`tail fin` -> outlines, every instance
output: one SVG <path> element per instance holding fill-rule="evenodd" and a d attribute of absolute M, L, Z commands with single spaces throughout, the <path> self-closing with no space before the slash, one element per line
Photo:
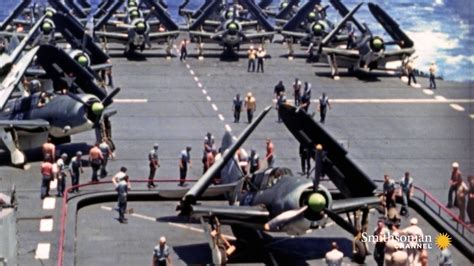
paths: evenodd
<path fill-rule="evenodd" d="M 227 163 L 221 171 L 221 179 L 223 184 L 226 184 L 234 182 L 240 179 L 243 175 L 243 174 L 235 157 L 230 160 Z M 232 146 L 233 142 L 232 136 L 227 130 L 222 139 L 221 146 L 221 152 L 224 153 L 228 148 Z"/>

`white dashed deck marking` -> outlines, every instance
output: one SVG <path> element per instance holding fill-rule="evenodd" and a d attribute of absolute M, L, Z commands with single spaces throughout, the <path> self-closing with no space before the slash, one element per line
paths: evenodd
<path fill-rule="evenodd" d="M 38 243 L 35 253 L 35 259 L 42 260 L 50 259 L 49 258 L 50 254 L 50 250 L 51 244 L 49 243 Z"/>

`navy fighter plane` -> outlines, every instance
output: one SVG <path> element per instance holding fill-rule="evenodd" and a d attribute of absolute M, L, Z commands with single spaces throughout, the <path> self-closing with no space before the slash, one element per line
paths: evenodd
<path fill-rule="evenodd" d="M 320 145 L 316 146 L 316 165 L 313 179 L 295 176 L 289 169 L 282 167 L 271 168 L 255 173 L 250 177 L 243 176 L 237 163 L 233 158 L 236 152 L 272 107 L 267 107 L 241 134 L 233 145 L 231 136 L 224 137 L 223 148 L 228 148 L 223 155 L 190 189 L 183 197 L 178 207 L 181 215 L 200 219 L 208 238 L 213 254 L 213 263 L 219 265 L 226 262 L 231 251 L 236 249 L 219 235 L 221 224 L 230 225 L 233 232 L 239 242 L 245 242 L 247 246 L 258 243 L 262 244 L 262 232 L 282 232 L 295 236 L 304 234 L 313 229 L 324 227 L 328 217 L 355 236 L 353 260 L 362 264 L 367 254 L 365 246 L 357 239 L 357 235 L 367 229 L 368 209 L 378 207 L 381 201 L 374 195 L 375 185 L 346 155 L 346 151 L 333 139 L 306 113 L 288 105 L 284 105 L 278 110 L 286 126 L 302 145 L 322 144 L 326 147 L 324 152 Z M 199 199 L 206 194 L 208 188 L 212 190 L 218 187 L 227 187 L 227 198 L 230 205 L 224 206 L 207 205 L 198 203 Z M 320 179 L 325 173 L 340 191 L 341 195 L 336 199 L 333 193 L 320 183 Z M 355 217 L 353 223 L 342 218 L 339 214 L 345 214 L 362 210 L 361 226 Z M 213 179 L 220 174 L 223 185 L 209 187 Z"/>
<path fill-rule="evenodd" d="M 46 140 L 48 135 L 57 143 L 70 142 L 70 135 L 94 129 L 105 137 L 110 136 L 110 124 L 109 117 L 115 113 L 107 109 L 113 102 L 112 98 L 119 92 L 118 87 L 108 95 L 92 81 L 93 77 L 86 70 L 59 48 L 48 45 L 35 47 L 20 59 L 2 81 L 0 92 L 0 131 L 1 139 L 0 146 L 10 152 L 12 165 L 21 165 L 25 163 L 25 157 L 22 150 L 40 147 Z M 36 62 L 44 68 L 46 72 L 53 80 L 55 92 L 44 90 L 27 95 L 13 97 L 15 89 L 24 87 L 21 83 L 24 74 L 36 55 Z"/>
<path fill-rule="evenodd" d="M 415 51 L 413 41 L 401 30 L 399 25 L 379 6 L 372 3 L 368 3 L 369 10 L 376 19 L 383 27 L 393 40 L 387 43 L 382 37 L 374 35 L 370 30 L 366 24 L 360 24 L 354 17 L 350 18 L 362 34 L 362 35 L 355 39 L 351 48 L 326 47 L 337 32 L 334 30 L 323 39 L 319 46 L 318 51 L 317 60 L 322 59 L 328 62 L 332 70 L 332 76 L 338 78 L 338 67 L 348 68 L 350 72 L 355 71 L 370 71 L 376 69 L 386 70 L 386 64 L 389 62 L 402 61 L 410 57 Z M 331 0 L 335 5 L 341 15 L 346 16 L 349 10 L 338 0 Z M 390 45 L 397 46 L 392 50 L 386 50 Z"/>
<path fill-rule="evenodd" d="M 198 43 L 199 55 L 202 56 L 202 47 L 205 42 L 218 43 L 223 47 L 225 53 L 235 53 L 239 48 L 241 44 L 256 42 L 261 42 L 262 44 L 267 40 L 271 40 L 275 32 L 274 28 L 266 18 L 261 10 L 253 1 L 245 0 L 241 0 L 251 14 L 256 18 L 263 30 L 264 31 L 246 30 L 242 27 L 245 21 L 241 21 L 238 16 L 237 8 L 235 5 L 229 6 L 225 13 L 224 17 L 215 31 L 208 32 L 204 30 L 200 30 L 202 26 L 210 14 L 212 14 L 219 4 L 217 0 L 211 0 L 209 4 L 201 15 L 190 25 L 189 30 L 190 38 L 192 42 Z"/>
<path fill-rule="evenodd" d="M 165 9 L 162 5 L 152 0 L 143 0 L 143 2 L 150 10 L 146 18 L 139 8 L 138 2 L 132 0 L 128 2 L 127 11 L 127 23 L 117 24 L 115 25 L 116 29 L 122 29 L 122 32 L 114 31 L 104 31 L 96 30 L 95 33 L 96 36 L 111 42 L 118 42 L 126 45 L 125 52 L 128 53 L 133 52 L 138 49 L 142 51 L 147 47 L 151 48 L 152 43 L 162 44 L 166 44 L 166 53 L 170 57 L 173 41 L 179 34 L 179 27 L 171 18 Z M 151 17 L 155 17 L 158 21 L 152 21 Z"/>
<path fill-rule="evenodd" d="M 315 4 L 320 0 L 310 0 L 300 8 L 295 16 L 283 25 L 281 32 L 287 43 L 289 48 L 289 54 L 293 56 L 293 51 L 292 44 L 297 41 L 302 45 L 312 45 L 318 47 L 325 37 L 333 31 L 335 32 L 329 40 L 329 41 L 326 45 L 330 44 L 332 46 L 343 43 L 346 43 L 347 39 L 347 34 L 341 35 L 339 33 L 345 26 L 346 23 L 357 10 L 361 7 L 362 3 L 359 3 L 351 12 L 347 12 L 342 20 L 338 24 L 336 27 L 328 20 L 327 20 L 323 10 L 314 11 Z M 304 31 L 299 30 L 303 26 Z"/>

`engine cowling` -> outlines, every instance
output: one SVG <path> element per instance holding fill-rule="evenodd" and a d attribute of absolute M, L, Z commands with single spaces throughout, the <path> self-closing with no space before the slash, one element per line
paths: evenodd
<path fill-rule="evenodd" d="M 379 52 L 385 49 L 385 45 L 384 41 L 381 37 L 377 36 L 371 38 L 369 46 L 370 46 L 371 50 L 375 52 Z"/>
<path fill-rule="evenodd" d="M 90 59 L 89 55 L 81 50 L 74 50 L 69 53 L 69 54 L 71 58 L 72 58 L 83 67 L 90 67 L 91 63 L 91 59 Z"/>
<path fill-rule="evenodd" d="M 40 29 L 43 34 L 48 35 L 54 31 L 56 27 L 54 22 L 50 19 L 49 18 L 45 18 L 41 25 Z"/>
<path fill-rule="evenodd" d="M 324 209 L 331 209 L 333 201 L 331 194 L 327 188 L 320 185 L 317 191 L 313 191 L 312 189 L 308 189 L 301 194 L 299 202 L 300 202 L 300 207 L 308 206 L 304 214 L 305 218 L 311 221 L 317 221 L 322 219 L 325 217 L 324 213 Z"/>
<path fill-rule="evenodd" d="M 135 19 L 132 23 L 133 26 L 136 33 L 142 35 L 143 35 L 147 32 L 148 28 L 147 24 L 144 19 Z"/>

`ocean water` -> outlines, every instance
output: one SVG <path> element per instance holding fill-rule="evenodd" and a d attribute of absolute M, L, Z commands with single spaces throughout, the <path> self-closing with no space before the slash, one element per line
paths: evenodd
<path fill-rule="evenodd" d="M 474 80 L 474 14 L 474 0 L 371 0 L 381 6 L 399 23 L 401 27 L 414 42 L 417 52 L 416 67 L 422 71 L 426 71 L 430 62 L 434 61 L 438 66 L 438 72 L 444 79 L 449 80 L 461 81 Z M 390 39 L 383 29 L 371 15 L 365 4 L 355 16 L 358 20 L 367 23 L 374 34 Z M 3 19 L 18 2 L 18 0 L 0 0 L 0 19 Z M 169 11 L 174 19 L 180 23 L 185 21 L 179 17 L 177 9 L 182 0 L 167 0 Z M 329 17 L 336 21 L 341 19 L 334 9 L 330 8 L 328 12 Z M 188 7 L 195 10 L 204 0 L 191 0 Z M 350 8 L 354 6 L 361 1 L 355 0 L 344 0 L 345 4 Z M 98 4 L 101 0 L 89 0 L 94 5 Z M 274 0 L 274 6 L 278 5 L 279 0 Z M 37 0 L 37 2 L 44 2 L 44 0 Z M 327 1 L 323 0 L 323 5 Z"/>

